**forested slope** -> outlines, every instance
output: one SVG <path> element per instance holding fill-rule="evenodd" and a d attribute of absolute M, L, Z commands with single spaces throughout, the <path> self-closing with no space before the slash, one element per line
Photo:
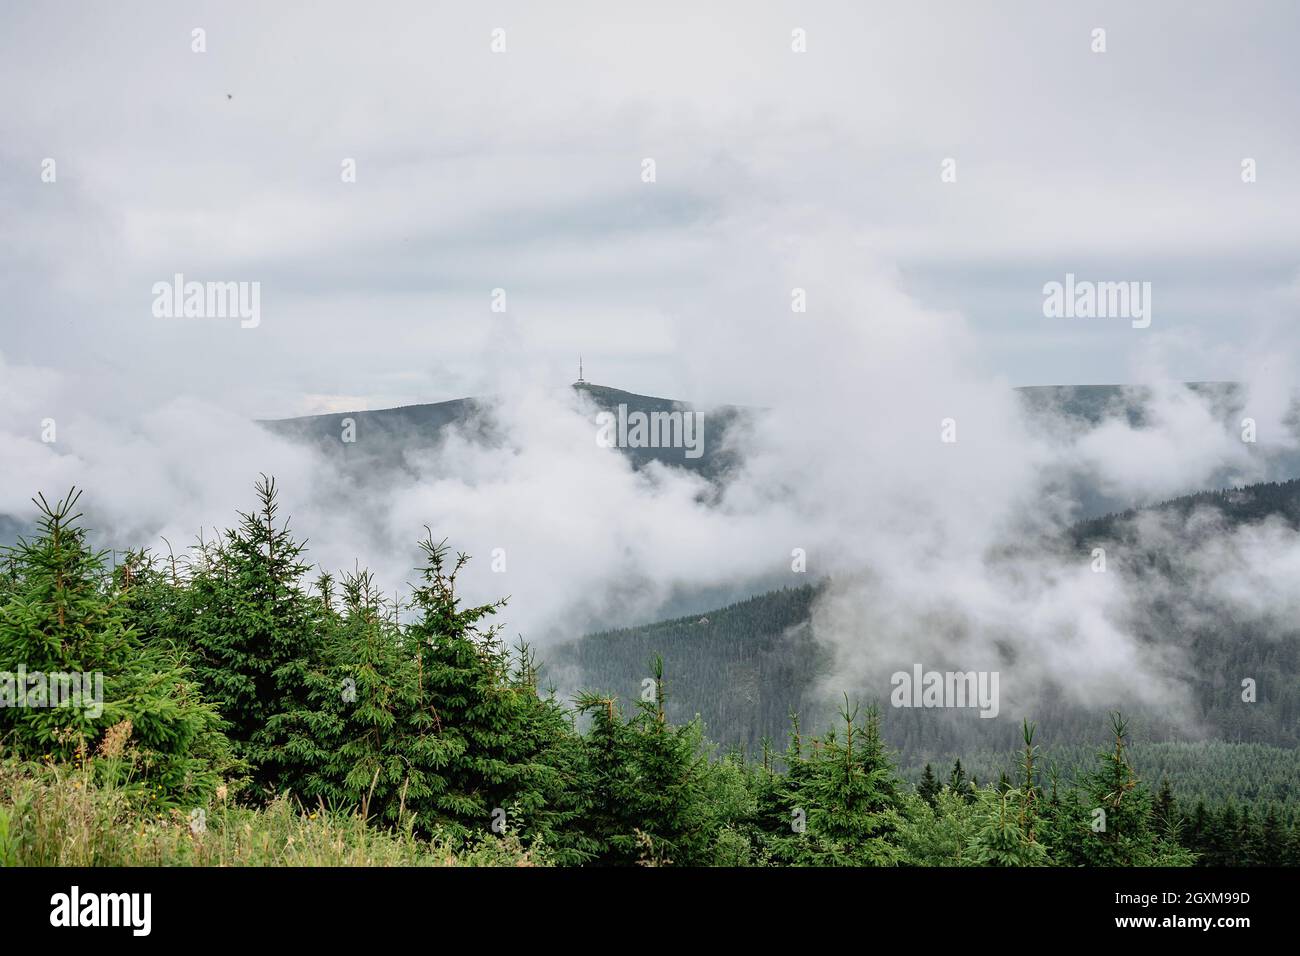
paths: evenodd
<path fill-rule="evenodd" d="M 674 720 L 685 721 L 701 715 L 706 731 L 725 744 L 744 743 L 753 749 L 765 734 L 783 739 L 792 712 L 806 713 L 816 706 L 811 694 L 813 682 L 830 667 L 831 655 L 812 640 L 808 620 L 811 604 L 819 589 L 813 585 L 776 590 L 717 610 L 640 627 L 601 632 L 558 648 L 549 655 L 559 669 L 576 668 L 585 684 L 628 700 L 637 700 L 656 655 L 666 662 L 667 711 Z M 715 733 L 725 727 L 726 735 Z"/>
<path fill-rule="evenodd" d="M 1087 555 L 1092 547 L 1105 545 L 1112 570 L 1134 576 L 1143 612 L 1139 641 L 1176 644 L 1187 656 L 1186 689 L 1196 708 L 1193 727 L 1139 701 L 1130 707 L 1144 728 L 1144 740 L 1212 739 L 1287 747 L 1300 746 L 1300 622 L 1274 618 L 1249 620 L 1229 619 L 1210 606 L 1203 615 L 1188 615 L 1187 608 L 1204 599 L 1178 560 L 1209 537 L 1270 518 L 1300 528 L 1300 480 L 1199 493 L 1142 509 L 1083 522 L 1067 531 L 1059 548 Z M 818 682 L 829 675 L 831 657 L 813 638 L 806 623 L 818 586 L 772 591 L 733 606 L 689 618 L 588 636 L 553 653 L 556 662 L 581 665 L 584 680 L 634 698 L 651 655 L 662 654 L 667 666 L 675 715 L 700 714 L 709 736 L 724 743 L 756 748 L 764 737 L 784 740 L 792 711 L 816 722 L 835 704 L 816 695 Z M 892 715 L 883 732 L 909 763 L 953 753 L 996 750 L 1015 745 L 1014 721 L 982 721 L 973 714 L 912 710 Z M 1054 739 L 1071 744 L 1092 739 L 1096 716 L 1048 695 L 1034 715 Z M 1134 519 L 1142 515 L 1165 519 L 1172 533 L 1156 548 L 1135 532 Z M 1251 676 L 1258 688 L 1259 706 L 1240 706 L 1240 675 Z M 1167 600 L 1168 588 L 1185 590 L 1177 602 Z M 1147 589 L 1144 582 L 1158 574 L 1162 587 Z M 1198 508 L 1209 520 L 1185 521 Z"/>

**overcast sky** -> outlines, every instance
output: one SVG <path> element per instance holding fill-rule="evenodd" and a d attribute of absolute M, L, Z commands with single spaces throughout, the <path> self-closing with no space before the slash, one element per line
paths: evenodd
<path fill-rule="evenodd" d="M 771 402 L 817 369 L 769 365 L 752 340 L 761 318 L 811 327 L 858 270 L 886 278 L 904 297 L 951 316 L 982 373 L 1010 384 L 1125 382 L 1153 363 L 1172 379 L 1243 378 L 1260 356 L 1288 349 L 1300 293 L 1300 59 L 1294 55 L 1300 11 L 1293 3 L 501 3 L 7 3 L 0 16 L 0 351 L 7 368 L 50 369 L 84 382 L 86 401 L 156 404 L 162 396 L 190 395 L 257 417 L 436 400 L 507 389 L 523 367 L 542 380 L 572 381 L 579 352 L 594 382 L 704 401 Z M 1071 271 L 1083 278 L 1152 282 L 1153 324 L 1139 331 L 1122 320 L 1044 319 L 1041 286 Z M 180 272 L 190 279 L 260 282 L 261 322 L 156 319 L 151 286 Z M 847 250 L 838 272 L 820 267 L 828 243 Z M 808 314 L 790 313 L 791 287 L 808 288 Z M 507 289 L 507 314 L 490 311 L 496 287 Z M 1256 160 L 1257 182 L 1242 183 L 1241 161 Z M 940 181 L 944 159 L 956 159 L 957 182 Z M 792 51 L 792 30 L 806 30 L 806 53 Z M 641 181 L 644 158 L 656 160 L 656 182 Z M 343 160 L 356 160 L 356 183 L 342 182 Z M 56 160 L 56 182 L 41 181 L 44 159 Z M 1091 52 L 1097 27 L 1106 30 L 1106 52 Z M 506 52 L 491 51 L 495 28 L 504 30 Z M 206 52 L 193 52 L 195 28 L 205 30 Z"/>

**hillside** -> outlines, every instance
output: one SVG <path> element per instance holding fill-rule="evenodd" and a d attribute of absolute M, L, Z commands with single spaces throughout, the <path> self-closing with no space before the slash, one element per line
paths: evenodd
<path fill-rule="evenodd" d="M 449 428 L 459 428 L 482 440 L 492 441 L 495 429 L 491 398 L 466 398 L 443 402 L 365 411 L 349 411 L 260 422 L 265 428 L 282 437 L 316 446 L 351 470 L 364 472 L 411 467 L 409 453 L 436 448 Z M 639 394 L 582 381 L 571 386 L 590 401 L 593 421 L 600 411 L 615 413 L 624 405 L 627 413 L 700 412 L 703 416 L 704 438 L 700 457 L 687 457 L 680 448 L 620 448 L 636 469 L 653 462 L 694 471 L 711 478 L 722 475 L 734 460 L 725 449 L 728 432 L 748 410 L 735 405 L 707 408 L 688 402 Z M 354 421 L 356 441 L 348 442 L 342 440 L 345 418 Z"/>
<path fill-rule="evenodd" d="M 552 657 L 560 667 L 581 666 L 584 682 L 635 700 L 652 655 L 663 654 L 670 690 L 669 707 L 676 720 L 699 714 L 711 739 L 754 750 L 766 736 L 782 744 L 789 730 L 789 713 L 800 713 L 806 726 L 822 723 L 832 702 L 817 698 L 818 681 L 830 675 L 830 656 L 809 633 L 808 617 L 818 586 L 768 592 L 735 605 L 688 618 L 591 635 L 557 649 Z M 1220 740 L 1300 747 L 1300 622 L 1273 621 L 1266 632 L 1260 623 L 1207 619 L 1199 626 L 1188 630 L 1154 588 L 1144 607 L 1148 630 L 1137 635 L 1142 642 L 1174 642 L 1190 657 L 1187 678 L 1204 733 Z M 981 721 L 972 713 L 903 710 L 892 714 L 884 729 L 890 744 L 903 750 L 905 764 L 960 752 L 1014 747 L 1016 720 Z M 1190 495 L 1158 504 L 1146 511 L 1181 516 L 1198 507 L 1218 508 L 1230 525 L 1253 523 L 1274 515 L 1300 528 L 1300 479 Z M 1160 571 L 1174 576 L 1164 555 L 1143 550 L 1127 532 L 1132 511 L 1080 523 L 1066 534 L 1064 548 L 1106 543 L 1112 564 L 1140 577 Z M 1097 715 L 1053 703 L 1032 715 L 1054 739 L 1069 744 L 1094 738 Z M 1179 740 L 1187 732 L 1154 708 L 1145 713 L 1139 705 L 1135 712 L 1146 740 Z M 1227 675 L 1252 675 L 1261 689 L 1261 707 L 1242 708 Z"/>
<path fill-rule="evenodd" d="M 651 661 L 657 656 L 664 657 L 667 712 L 674 721 L 686 722 L 700 713 L 708 728 L 725 728 L 725 735 L 711 734 L 722 743 L 756 743 L 765 735 L 782 736 L 792 712 L 803 712 L 815 705 L 810 693 L 815 679 L 830 667 L 830 658 L 812 639 L 807 622 L 817 585 L 771 591 L 720 609 L 644 626 L 601 632 L 562 646 L 551 655 L 551 663 L 560 672 L 581 674 L 581 685 L 613 694 L 626 701 L 638 700 L 644 680 L 653 673 Z"/>

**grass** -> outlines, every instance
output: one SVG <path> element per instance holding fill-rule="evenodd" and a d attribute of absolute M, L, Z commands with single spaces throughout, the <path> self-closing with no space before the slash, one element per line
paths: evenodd
<path fill-rule="evenodd" d="M 210 806 L 190 811 L 147 808 L 132 789 L 96 782 L 95 768 L 41 765 L 9 759 L 0 764 L 0 865 L 89 867 L 156 866 L 541 866 L 545 861 L 508 834 L 500 838 L 486 836 L 467 846 L 437 838 L 426 840 L 406 829 L 394 830 L 374 827 L 360 813 L 304 808 L 286 795 L 257 810 L 226 801 L 223 789 Z"/>

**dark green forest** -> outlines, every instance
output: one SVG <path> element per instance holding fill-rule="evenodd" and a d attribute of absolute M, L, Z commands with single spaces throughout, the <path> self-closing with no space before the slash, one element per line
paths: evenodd
<path fill-rule="evenodd" d="M 792 712 L 811 718 L 832 713 L 814 692 L 818 680 L 829 673 L 833 660 L 829 652 L 814 641 L 808 623 L 812 604 L 821 586 L 808 585 L 765 593 L 720 609 L 663 622 L 597 633 L 557 647 L 552 654 L 556 668 L 576 672 L 588 685 L 625 698 L 638 694 L 647 675 L 647 661 L 660 656 L 670 663 L 668 714 L 674 720 L 685 723 L 699 714 L 711 738 L 755 751 L 765 738 L 783 739 Z"/>
<path fill-rule="evenodd" d="M 973 865 L 1105 866 L 1296 863 L 1300 858 L 1300 819 L 1293 804 L 1187 801 L 1170 780 L 1143 779 L 1134 767 L 1130 725 L 1117 714 L 1095 716 L 1093 750 L 1068 779 L 1044 755 L 1036 727 L 1026 720 L 1014 759 L 997 780 L 971 777 L 960 762 L 907 780 L 882 734 L 889 721 L 845 695 L 836 714 L 814 727 L 789 714 L 784 741 L 747 752 L 710 744 L 698 720 L 677 721 L 669 711 L 675 681 L 708 665 L 679 646 L 642 663 L 647 679 L 629 696 L 587 691 L 566 702 L 547 690 L 544 665 L 524 642 L 507 647 L 493 621 L 503 602 L 466 606 L 457 594 L 457 577 L 470 559 L 426 531 L 409 604 L 396 613 L 369 573 L 312 574 L 305 547 L 279 513 L 274 480 L 258 481 L 254 506 L 224 533 L 180 556 L 134 551 L 114 563 L 88 546 L 75 492 L 53 503 L 39 496 L 37 532 L 6 552 L 0 564 L 0 672 L 103 673 L 103 713 L 81 707 L 9 706 L 0 709 L 4 780 L 75 770 L 96 785 L 118 785 L 141 813 L 189 812 L 229 801 L 252 808 L 293 804 L 304 814 L 353 812 L 373 826 L 452 846 L 509 839 L 551 865 L 922 866 Z M 813 593 L 807 588 L 784 592 L 773 608 L 758 600 L 735 606 L 728 628 L 761 622 L 772 634 L 796 628 Z M 759 684 L 787 677 L 799 653 L 758 664 L 759 649 L 735 663 Z M 5 830 L 20 834 L 30 807 L 15 798 L 0 804 Z M 0 855 L 25 860 L 21 836 L 0 838 Z M 653 634 L 631 648 L 637 654 L 652 650 Z"/>

